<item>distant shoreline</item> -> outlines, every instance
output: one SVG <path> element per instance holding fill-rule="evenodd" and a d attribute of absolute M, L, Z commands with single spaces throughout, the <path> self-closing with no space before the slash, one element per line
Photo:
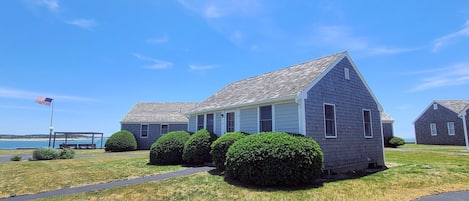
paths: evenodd
<path fill-rule="evenodd" d="M 0 138 L 0 141 L 49 141 L 49 138 Z M 76 141 L 81 140 L 79 141 L 87 140 L 91 140 L 92 138 L 67 138 L 67 141 Z M 56 138 L 55 141 L 65 141 L 65 138 Z M 93 139 L 98 140 L 100 140 L 100 138 L 96 137 Z M 52 142 L 54 138 L 51 138 Z"/>

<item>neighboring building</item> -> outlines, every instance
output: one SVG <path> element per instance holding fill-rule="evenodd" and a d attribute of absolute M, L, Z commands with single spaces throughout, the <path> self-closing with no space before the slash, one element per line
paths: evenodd
<path fill-rule="evenodd" d="M 197 103 L 152 103 L 148 102 L 146 103 L 137 103 L 124 117 L 121 122 L 121 130 L 127 130 L 133 133 L 137 141 L 138 149 L 150 149 L 151 145 L 162 135 L 168 132 L 180 130 L 187 130 L 187 126 L 188 120 L 185 113 L 192 109 Z"/>
<path fill-rule="evenodd" d="M 468 121 L 465 114 L 469 105 L 469 100 L 436 100 L 426 107 L 422 114 L 418 116 L 414 123 L 416 142 L 418 144 L 450 145 L 466 145 L 467 135 L 464 134 L 468 127 L 464 128 L 464 124 Z"/>
<path fill-rule="evenodd" d="M 384 112 L 381 113 L 381 118 L 383 133 L 385 147 L 389 145 L 389 141 L 393 136 L 394 138 L 393 125 L 394 121 L 393 118 L 386 113 Z"/>
<path fill-rule="evenodd" d="M 234 82 L 230 84 L 201 103 L 189 113 L 189 123 L 188 130 L 194 132 L 201 128 L 205 128 L 220 136 L 227 132 L 240 131 L 252 134 L 264 131 L 280 131 L 304 134 L 315 139 L 322 148 L 324 155 L 325 172 L 338 172 L 362 169 L 372 166 L 384 166 L 383 147 L 383 140 L 380 115 L 383 109 L 346 51 L 272 72 Z"/>

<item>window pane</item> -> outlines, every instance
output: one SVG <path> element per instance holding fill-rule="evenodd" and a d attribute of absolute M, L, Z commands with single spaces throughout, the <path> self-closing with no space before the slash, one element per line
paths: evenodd
<path fill-rule="evenodd" d="M 336 137 L 335 122 L 335 112 L 334 105 L 324 105 L 324 109 L 325 125 L 325 133 L 326 137 Z"/>
<path fill-rule="evenodd" d="M 214 124 L 214 115 L 212 114 L 207 114 L 207 118 L 206 129 L 212 132 L 213 132 Z"/>
<path fill-rule="evenodd" d="M 204 115 L 198 115 L 197 118 L 197 130 L 203 129 L 204 127 Z"/>
<path fill-rule="evenodd" d="M 148 135 L 148 125 L 141 125 L 141 137 L 147 137 Z"/>
<path fill-rule="evenodd" d="M 268 105 L 270 106 L 266 106 L 260 107 L 260 131 L 263 132 L 267 132 L 272 131 L 272 106 Z"/>
<path fill-rule="evenodd" d="M 168 125 L 161 125 L 161 135 L 166 134 L 168 131 Z"/>
<path fill-rule="evenodd" d="M 235 128 L 235 117 L 234 112 L 229 112 L 231 113 L 226 113 L 226 131 L 229 132 L 234 132 Z"/>
<path fill-rule="evenodd" d="M 365 137 L 372 137 L 371 119 L 371 112 L 368 110 L 363 110 L 363 114 L 364 128 L 364 133 Z"/>

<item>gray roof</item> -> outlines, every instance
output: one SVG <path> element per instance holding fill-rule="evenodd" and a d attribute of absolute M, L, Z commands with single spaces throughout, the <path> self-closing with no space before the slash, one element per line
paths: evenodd
<path fill-rule="evenodd" d="M 191 113 L 195 113 L 199 112 L 208 111 L 224 108 L 229 108 L 235 106 L 242 106 L 264 102 L 286 99 L 294 99 L 307 87 L 320 76 L 323 72 L 340 59 L 347 55 L 347 51 L 339 53 L 302 63 L 278 70 L 242 80 L 234 82 L 230 84 L 207 99 L 198 105 Z"/>
<path fill-rule="evenodd" d="M 381 121 L 385 123 L 393 123 L 394 121 L 394 119 L 389 115 L 383 111 L 382 113 L 381 111 Z"/>
<path fill-rule="evenodd" d="M 461 111 L 467 106 L 469 106 L 469 100 L 436 100 L 433 102 L 435 102 L 446 107 L 451 110 L 457 113 L 463 112 Z"/>
<path fill-rule="evenodd" d="M 145 102 L 140 102 L 135 105 L 124 117 L 120 123 L 187 123 L 189 119 L 184 115 L 198 104 L 196 103 L 167 103 Z"/>

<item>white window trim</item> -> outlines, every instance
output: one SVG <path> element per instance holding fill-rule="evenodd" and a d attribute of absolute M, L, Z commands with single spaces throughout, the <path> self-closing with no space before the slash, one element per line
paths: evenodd
<path fill-rule="evenodd" d="M 336 108 L 335 104 L 325 103 L 323 105 L 323 110 L 324 126 L 324 134 L 325 138 L 332 139 L 336 139 L 337 137 L 337 125 Z M 327 105 L 333 106 L 334 110 L 334 134 L 336 135 L 332 136 L 328 136 L 326 133 L 327 131 L 326 126 L 325 107 Z"/>
<path fill-rule="evenodd" d="M 430 123 L 430 126 L 431 136 L 437 136 L 437 128 L 436 123 Z M 434 130 L 433 128 L 434 125 Z"/>
<path fill-rule="evenodd" d="M 261 118 L 260 120 L 261 113 L 260 115 L 261 111 L 260 108 L 263 107 L 267 106 L 271 106 L 271 113 L 272 117 L 271 118 L 272 128 L 272 132 L 275 132 L 275 124 L 274 117 L 275 117 L 274 113 L 275 109 L 274 104 L 270 104 L 272 105 L 262 105 L 257 107 L 257 129 L 258 133 L 261 132 L 261 122 L 260 124 Z"/>
<path fill-rule="evenodd" d="M 150 129 L 150 125 L 148 124 L 140 124 L 140 138 L 148 138 Z M 142 126 L 145 125 L 147 126 L 147 131 L 146 129 L 147 135 L 145 136 L 142 135 Z"/>
<path fill-rule="evenodd" d="M 165 134 L 169 132 L 169 124 L 162 124 L 160 126 L 160 136 Z M 162 129 L 164 125 L 168 126 L 167 127 L 167 132 L 163 134 L 162 131 Z"/>
<path fill-rule="evenodd" d="M 213 127 L 211 132 L 214 132 L 215 128 L 215 121 L 216 123 L 215 119 L 215 115 L 217 114 L 213 113 L 208 113 L 204 115 L 204 129 L 205 129 L 209 130 L 207 128 L 208 119 L 208 115 L 211 114 L 212 116 L 212 125 Z"/>
<path fill-rule="evenodd" d="M 372 119 L 372 114 L 370 109 L 363 109 L 362 111 L 363 121 L 364 137 L 367 138 L 373 138 L 374 134 L 373 136 L 373 129 L 372 124 L 373 126 Z M 367 136 L 366 133 L 365 121 L 365 117 L 364 112 L 367 111 L 368 111 L 370 116 L 370 132 L 371 136 Z"/>
<path fill-rule="evenodd" d="M 453 136 L 455 135 L 455 127 L 454 122 L 447 122 L 448 135 Z M 451 132 L 450 124 L 451 126 L 452 124 L 452 131 L 454 132 Z"/>
<path fill-rule="evenodd" d="M 227 128 L 228 124 L 227 126 L 227 114 L 230 113 L 234 113 L 234 132 L 240 131 L 239 130 L 239 122 L 240 118 L 239 115 L 239 111 L 233 110 L 229 110 L 231 111 L 225 111 L 224 113 L 224 117 L 222 121 L 224 122 L 224 126 L 223 130 L 224 132 L 222 133 L 228 133 Z"/>
<path fill-rule="evenodd" d="M 433 109 L 436 110 L 438 109 L 438 104 L 434 103 L 433 105 Z"/>

